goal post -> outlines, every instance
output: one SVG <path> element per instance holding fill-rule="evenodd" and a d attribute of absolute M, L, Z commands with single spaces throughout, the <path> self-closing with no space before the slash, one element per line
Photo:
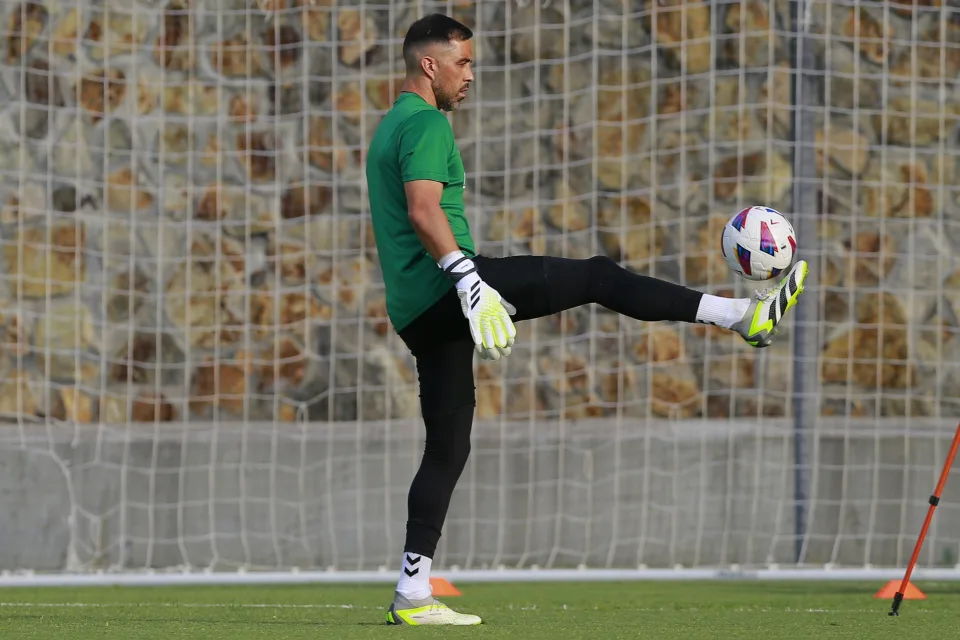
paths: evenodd
<path fill-rule="evenodd" d="M 513 354 L 502 362 L 476 364 L 477 407 L 471 459 L 458 485 L 433 567 L 463 580 L 896 578 L 903 574 L 960 413 L 960 262 L 951 247 L 960 237 L 960 111 L 954 105 L 960 73 L 960 14 L 947 2 L 844 0 L 468 0 L 385 2 L 321 0 L 0 0 L 0 511 L 0 585 L 211 582 L 394 581 L 403 541 L 407 489 L 423 450 L 415 363 L 389 325 L 370 221 L 363 164 L 369 138 L 400 88 L 402 35 L 414 18 L 441 10 L 474 29 L 475 86 L 451 120 L 466 169 L 467 214 L 480 251 L 492 257 L 540 252 L 576 258 L 605 254 L 631 270 L 724 296 L 752 295 L 752 286 L 732 274 L 719 251 L 720 228 L 734 212 L 756 203 L 776 208 L 793 221 L 811 271 L 806 292 L 773 346 L 757 351 L 718 327 L 632 322 L 593 305 L 521 325 Z M 960 578 L 960 505 L 948 483 L 913 575 L 916 580 Z"/>

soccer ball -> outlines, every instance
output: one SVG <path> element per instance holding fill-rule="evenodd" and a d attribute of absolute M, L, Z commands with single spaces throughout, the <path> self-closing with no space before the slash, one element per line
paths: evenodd
<path fill-rule="evenodd" d="M 769 207 L 753 206 L 742 210 L 731 218 L 723 228 L 721 242 L 723 256 L 732 270 L 746 279 L 757 281 L 769 280 L 778 276 L 792 264 L 797 250 L 796 235 L 790 223 L 781 213 Z"/>

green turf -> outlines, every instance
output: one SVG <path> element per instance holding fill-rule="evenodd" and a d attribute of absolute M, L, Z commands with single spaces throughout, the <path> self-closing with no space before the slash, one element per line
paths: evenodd
<path fill-rule="evenodd" d="M 428 637 L 536 640 L 603 639 L 766 639 L 858 638 L 907 640 L 956 637 L 960 626 L 960 583 L 917 583 L 930 597 L 924 601 L 904 601 L 899 618 L 888 617 L 890 601 L 873 599 L 878 583 L 829 583 L 727 582 L 459 584 L 465 595 L 447 600 L 455 608 L 484 616 L 484 626 L 471 628 L 403 628 L 382 626 L 384 609 L 392 593 L 390 586 L 298 586 L 135 588 L 126 587 L 15 589 L 0 589 L 0 638 L 143 639 L 199 638 L 206 640 L 327 638 L 339 640 L 419 635 Z"/>

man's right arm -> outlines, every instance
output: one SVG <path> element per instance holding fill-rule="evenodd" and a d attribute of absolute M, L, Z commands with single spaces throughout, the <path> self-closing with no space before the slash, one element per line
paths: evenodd
<path fill-rule="evenodd" d="M 510 354 L 516 333 L 515 327 L 509 316 L 517 311 L 495 291 L 484 283 L 477 272 L 475 264 L 460 251 L 445 213 L 440 205 L 443 188 L 449 180 L 448 163 L 453 143 L 453 134 L 448 122 L 440 113 L 427 111 L 416 114 L 410 118 L 400 136 L 399 145 L 400 173 L 404 184 L 409 219 L 423 246 L 443 271 L 453 282 L 472 336 L 481 357 L 495 360 Z"/>
<path fill-rule="evenodd" d="M 408 119 L 400 136 L 399 143 L 400 170 L 406 196 L 408 217 L 423 246 L 435 261 L 439 263 L 443 257 L 459 249 L 445 213 L 440 205 L 443 188 L 449 180 L 448 163 L 453 143 L 453 133 L 444 116 L 438 112 L 423 111 L 415 114 Z"/>
<path fill-rule="evenodd" d="M 436 263 L 440 263 L 442 258 L 458 250 L 458 246 L 446 215 L 440 205 L 440 201 L 444 184 L 433 180 L 423 179 L 405 182 L 404 186 L 408 207 L 408 216 L 412 226 L 424 247 Z"/>

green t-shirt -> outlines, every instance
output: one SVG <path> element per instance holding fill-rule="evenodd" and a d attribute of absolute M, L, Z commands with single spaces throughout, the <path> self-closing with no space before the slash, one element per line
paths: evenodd
<path fill-rule="evenodd" d="M 445 115 L 414 93 L 402 93 L 380 122 L 370 143 L 366 163 L 366 177 L 375 238 L 385 285 L 388 316 L 398 332 L 443 296 L 453 285 L 424 247 L 409 220 L 404 185 L 406 181 L 429 180 L 444 183 L 440 204 L 446 215 L 459 248 L 470 257 L 475 256 L 475 247 L 464 211 L 465 173 L 460 153 L 455 143 L 452 129 Z"/>

